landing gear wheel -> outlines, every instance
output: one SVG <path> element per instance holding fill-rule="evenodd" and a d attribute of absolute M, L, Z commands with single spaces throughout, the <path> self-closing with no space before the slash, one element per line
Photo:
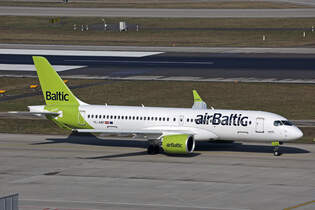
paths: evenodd
<path fill-rule="evenodd" d="M 154 154 L 159 154 L 160 152 L 160 146 L 158 145 L 154 145 Z"/>
<path fill-rule="evenodd" d="M 154 144 L 153 146 L 152 144 L 148 146 L 147 151 L 148 154 L 153 155 L 154 153 L 154 149 L 155 151 Z"/>
<path fill-rule="evenodd" d="M 281 154 L 278 147 L 275 147 L 274 150 L 274 156 L 280 156 Z"/>
<path fill-rule="evenodd" d="M 149 140 L 149 144 L 147 148 L 147 153 L 151 155 L 158 154 L 160 153 L 162 149 L 161 148 L 160 143 L 159 145 L 159 141 L 155 140 Z"/>

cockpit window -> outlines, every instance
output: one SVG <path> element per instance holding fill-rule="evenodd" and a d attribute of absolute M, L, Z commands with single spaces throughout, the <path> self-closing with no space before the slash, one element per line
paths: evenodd
<path fill-rule="evenodd" d="M 292 126 L 294 124 L 292 122 L 288 121 L 282 121 L 283 125 Z"/>
<path fill-rule="evenodd" d="M 281 126 L 282 125 L 281 121 L 277 120 L 278 121 L 274 121 L 274 126 Z"/>
<path fill-rule="evenodd" d="M 284 125 L 288 126 L 292 126 L 294 124 L 292 122 L 285 120 L 279 121 L 281 120 L 276 120 L 278 121 L 274 121 L 274 126 L 280 126 Z"/>

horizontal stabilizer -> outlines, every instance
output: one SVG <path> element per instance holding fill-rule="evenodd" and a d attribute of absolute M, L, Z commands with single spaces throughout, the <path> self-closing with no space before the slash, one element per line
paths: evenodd
<path fill-rule="evenodd" d="M 59 113 L 53 112 L 26 112 L 28 111 L 22 112 L 16 111 L 13 111 L 5 113 L 0 113 L 0 117 L 5 118 L 9 118 L 26 119 L 38 118 L 40 117 L 51 116 L 55 117 L 59 115 Z"/>

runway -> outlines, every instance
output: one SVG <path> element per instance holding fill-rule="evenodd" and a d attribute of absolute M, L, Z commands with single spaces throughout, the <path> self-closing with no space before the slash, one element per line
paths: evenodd
<path fill-rule="evenodd" d="M 272 18 L 300 18 L 315 17 L 315 9 L 311 8 L 303 9 L 149 9 L 127 8 L 65 8 L 43 7 L 14 7 L 4 6 L 0 8 L 0 15 L 3 16 L 65 16 L 92 17 L 145 17 L 178 18 L 188 18 L 186 17 L 195 18 Z"/>
<path fill-rule="evenodd" d="M 246 53 L 222 53 L 188 52 L 164 52 L 160 51 L 150 52 L 144 52 L 142 56 L 133 57 L 129 56 L 110 56 L 110 51 L 106 51 L 106 56 L 83 56 L 85 51 L 81 51 L 77 56 L 70 56 L 64 55 L 62 50 L 57 51 L 63 55 L 59 56 L 57 52 L 51 56 L 44 53 L 52 65 L 62 67 L 59 73 L 65 78 L 115 79 L 140 80 L 167 80 L 190 81 L 230 81 L 253 82 L 272 82 L 295 83 L 315 83 L 315 62 L 313 54 L 280 54 L 254 53 L 250 54 Z M 0 54 L 0 75 L 4 76 L 36 76 L 31 54 L 22 55 L 18 54 Z M 112 55 L 125 54 L 127 52 L 120 51 L 114 51 Z M 42 51 L 40 49 L 36 54 L 40 55 Z M 5 48 L 1 52 L 5 53 Z M 132 54 L 131 50 L 128 54 Z M 24 52 L 29 52 L 25 49 Z"/>
<path fill-rule="evenodd" d="M 314 209 L 314 203 L 309 203 L 314 200 L 315 188 L 314 167 L 312 167 L 315 159 L 315 145 L 287 144 L 282 147 L 283 155 L 279 157 L 272 156 L 272 145 L 243 143 L 198 143 L 195 155 L 185 157 L 177 156 L 169 156 L 162 154 L 151 156 L 145 153 L 145 142 L 136 140 L 101 139 L 94 137 L 74 137 L 43 135 L 0 134 L 0 195 L 16 192 L 20 194 L 20 209 L 75 209 L 79 210 L 86 209 L 222 209 L 226 210 L 255 209 L 282 209 L 304 204 L 303 209 Z"/>

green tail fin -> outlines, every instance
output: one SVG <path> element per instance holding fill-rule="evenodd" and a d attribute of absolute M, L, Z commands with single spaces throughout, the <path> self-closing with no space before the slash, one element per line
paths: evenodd
<path fill-rule="evenodd" d="M 33 56 L 33 60 L 37 71 L 37 73 L 45 100 L 46 104 L 49 105 L 78 105 L 84 103 L 77 99 L 57 73 L 53 68 L 46 58 L 39 56 Z"/>

